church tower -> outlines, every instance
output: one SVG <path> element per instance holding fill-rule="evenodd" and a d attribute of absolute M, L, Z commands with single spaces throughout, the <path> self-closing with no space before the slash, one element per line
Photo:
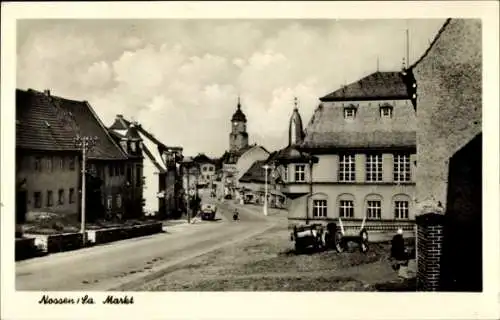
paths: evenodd
<path fill-rule="evenodd" d="M 246 122 L 247 122 L 245 114 L 241 110 L 240 96 L 238 98 L 237 109 L 233 115 L 231 119 L 230 147 L 230 151 L 237 151 L 242 149 L 248 147 L 248 134 L 246 131 Z"/>
<path fill-rule="evenodd" d="M 298 102 L 296 96 L 294 99 L 294 109 L 292 115 L 290 119 L 289 128 L 289 146 L 293 146 L 299 144 L 303 141 L 304 137 L 304 133 L 303 129 L 302 120 L 298 110 Z"/>

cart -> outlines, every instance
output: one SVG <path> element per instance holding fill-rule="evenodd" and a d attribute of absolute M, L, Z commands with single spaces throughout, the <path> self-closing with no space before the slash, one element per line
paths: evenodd
<path fill-rule="evenodd" d="M 291 234 L 290 239 L 294 242 L 295 246 L 295 252 L 299 253 L 300 252 L 309 247 L 316 249 L 318 249 L 324 246 L 323 240 L 324 228 L 321 224 L 313 224 L 312 225 L 294 226 L 293 231 Z"/>
<path fill-rule="evenodd" d="M 365 227 L 366 217 L 365 216 L 360 227 L 358 231 L 350 229 L 345 229 L 342 222 L 342 220 L 339 216 L 338 222 L 338 226 L 336 223 L 331 223 L 327 224 L 327 230 L 324 235 L 324 239 L 323 241 L 326 247 L 330 248 L 334 247 L 337 252 L 341 252 L 345 251 L 349 242 L 354 242 L 358 243 L 361 252 L 366 253 L 368 250 L 368 244 L 369 242 L 368 233 Z"/>

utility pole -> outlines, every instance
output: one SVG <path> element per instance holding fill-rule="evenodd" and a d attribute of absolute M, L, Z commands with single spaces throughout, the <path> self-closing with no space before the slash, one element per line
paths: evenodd
<path fill-rule="evenodd" d="M 265 195 L 263 211 L 264 215 L 267 216 L 268 214 L 268 169 L 274 169 L 274 165 L 270 166 L 267 164 L 265 164 L 262 168 L 266 169 L 265 170 Z"/>
<path fill-rule="evenodd" d="M 87 245 L 86 244 L 86 231 L 85 227 L 86 219 L 86 162 L 87 152 L 91 150 L 96 144 L 98 140 L 98 137 L 82 136 L 77 136 L 74 140 L 77 147 L 82 150 L 82 172 L 81 170 L 82 175 L 81 204 L 81 230 L 83 242 L 83 246 Z"/>

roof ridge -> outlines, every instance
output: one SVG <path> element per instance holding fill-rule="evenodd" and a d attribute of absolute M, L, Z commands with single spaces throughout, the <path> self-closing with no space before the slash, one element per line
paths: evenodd
<path fill-rule="evenodd" d="M 108 137 L 109 141 L 114 145 L 125 158 L 127 160 L 128 156 L 123 150 L 116 142 L 111 136 L 108 130 L 105 126 L 101 120 L 97 115 L 95 111 L 89 103 L 85 100 L 86 101 L 82 101 L 82 102 L 90 111 L 92 115 L 96 120 L 100 127 L 104 130 L 106 137 Z"/>
<path fill-rule="evenodd" d="M 440 38 L 442 34 L 449 24 L 451 22 L 452 18 L 447 18 L 446 20 L 440 28 L 432 41 L 429 46 L 424 52 L 421 57 L 412 64 L 408 69 L 410 70 L 414 68 L 428 55 L 430 51 L 434 46 L 439 38 Z"/>

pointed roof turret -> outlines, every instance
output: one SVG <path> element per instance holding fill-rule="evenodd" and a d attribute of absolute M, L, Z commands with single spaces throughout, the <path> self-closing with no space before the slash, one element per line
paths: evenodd
<path fill-rule="evenodd" d="M 298 110 L 298 100 L 295 96 L 294 101 L 294 107 L 292 115 L 290 119 L 289 128 L 289 145 L 295 145 L 299 144 L 303 141 L 304 135 L 302 119 Z"/>

